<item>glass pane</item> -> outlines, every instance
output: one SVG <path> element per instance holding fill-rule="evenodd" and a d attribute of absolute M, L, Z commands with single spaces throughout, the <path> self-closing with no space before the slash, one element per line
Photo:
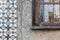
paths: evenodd
<path fill-rule="evenodd" d="M 52 0 L 40 0 L 40 2 L 52 2 Z"/>
<path fill-rule="evenodd" d="M 44 9 L 44 5 L 41 5 L 40 8 L 40 13 L 42 14 L 40 14 L 42 18 L 41 20 L 43 21 L 44 11 L 43 13 Z"/>
<path fill-rule="evenodd" d="M 60 2 L 60 0 L 40 0 L 40 2 L 50 2 L 51 3 L 56 2 Z"/>
<path fill-rule="evenodd" d="M 44 2 L 44 0 L 40 0 L 40 2 Z"/>
<path fill-rule="evenodd" d="M 54 17 L 56 22 L 60 22 L 60 5 L 54 5 Z"/>
<path fill-rule="evenodd" d="M 60 5 L 40 5 L 40 11 L 42 12 L 40 12 L 42 16 L 41 15 L 43 22 L 60 22 Z"/>
<path fill-rule="evenodd" d="M 49 0 L 44 0 L 44 2 L 49 2 Z"/>
<path fill-rule="evenodd" d="M 40 2 L 49 2 L 49 0 L 40 0 Z"/>
<path fill-rule="evenodd" d="M 60 2 L 60 0 L 54 0 L 54 2 Z"/>

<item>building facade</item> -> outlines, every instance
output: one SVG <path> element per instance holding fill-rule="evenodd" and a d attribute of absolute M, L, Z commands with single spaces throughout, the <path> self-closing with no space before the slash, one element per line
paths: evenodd
<path fill-rule="evenodd" d="M 8 20 L 7 24 L 5 26 L 8 25 L 8 27 L 6 27 L 8 31 L 7 32 L 8 34 L 7 34 L 7 40 L 60 40 L 60 30 L 33 30 L 31 28 L 32 27 L 32 4 L 33 3 L 32 0 L 17 0 L 14 2 L 14 0 L 11 2 L 11 0 L 10 1 L 7 1 L 7 0 L 6 1 L 11 3 L 11 5 L 7 7 L 7 11 L 8 13 L 10 12 L 8 10 L 9 8 L 8 7 L 11 7 L 11 6 L 16 7 L 15 9 L 14 8 L 10 8 L 10 9 L 15 10 L 16 8 L 17 11 L 16 14 L 14 15 L 14 17 L 12 17 L 12 20 L 14 20 L 15 23 L 15 19 L 17 19 L 17 22 L 16 22 L 17 23 L 17 27 L 15 29 L 17 29 L 17 31 L 15 30 L 15 31 L 14 30 L 11 30 L 9 31 L 10 28 L 14 29 L 15 26 L 16 26 L 13 22 L 13 21 L 10 20 L 10 21 L 9 21 L 9 19 L 11 19 L 10 14 L 7 14 L 8 15 L 7 20 Z M 5 7 L 4 3 L 6 3 L 5 0 L 3 0 L 4 1 L 4 3 L 2 3 L 4 7 L 2 7 L 3 10 L 5 10 L 4 6 Z M 3 39 L 0 39 L 0 40 L 3 40 L 4 39 L 5 40 L 4 38 L 6 37 L 4 37 L 4 34 L 3 34 L 5 31 L 2 32 L 3 37 L 2 35 Z M 4 16 L 3 18 L 3 21 L 4 21 L 6 15 L 4 16 L 4 14 L 2 13 L 3 15 L 2 16 Z M 13 25 L 14 24 L 14 27 L 12 26 L 10 27 L 10 25 L 9 22 L 12 22 L 11 25 Z M 17 7 L 15 6 L 15 3 L 17 4 Z M 9 36 L 10 34 L 13 35 L 13 36 Z M 15 39 L 15 37 L 14 36 L 16 36 L 17 39 Z M 9 5 L 9 3 L 6 4 Z M 16 31 L 16 34 L 15 34 L 15 31 Z M 11 37 L 12 39 L 9 39 Z M 2 1 L 0 0 L 0 2 Z M 12 13 L 11 15 L 13 15 Z M 1 19 L 2 17 L 0 17 Z M 4 29 L 4 27 L 2 27 Z M 10 33 L 10 31 L 12 32 Z M 17 36 L 16 35 L 17 34 Z M 17 2 L 16 1 L 17 1 Z M 14 3 L 13 2 L 14 2 Z M 1 9 L 1 8 L 0 8 Z M 1 10 L 0 11 L 1 11 Z M 4 11 L 3 11 L 4 12 Z M 10 11 L 11 12 L 11 11 Z M 15 12 L 14 12 L 15 13 Z M 43 15 L 43 14 L 42 14 Z M 17 17 L 16 16 L 17 16 Z M 10 17 L 10 18 L 9 17 Z M 16 18 L 15 17 L 16 17 Z M 9 18 L 9 19 L 8 18 Z M 1 21 L 1 20 L 0 20 Z M 3 22 L 4 23 L 4 22 Z M 1 26 L 1 25 L 0 25 Z M 1 31 L 1 30 L 0 30 Z M 1 34 L 0 34 L 1 35 Z"/>
<path fill-rule="evenodd" d="M 19 33 L 18 31 L 18 35 L 21 35 L 17 38 L 20 40 L 60 40 L 60 30 L 31 30 L 32 24 L 32 0 L 18 0 L 18 5 L 19 3 L 18 8 L 18 12 L 19 18 L 18 16 L 19 21 L 18 19 L 19 23 L 19 24 L 18 27 L 19 25 L 18 29 Z"/>

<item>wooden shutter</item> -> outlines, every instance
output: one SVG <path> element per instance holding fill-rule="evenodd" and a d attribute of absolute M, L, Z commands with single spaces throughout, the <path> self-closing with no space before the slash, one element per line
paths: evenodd
<path fill-rule="evenodd" d="M 40 12 L 40 1 L 39 0 L 35 0 L 35 24 L 38 25 L 39 25 L 41 21 Z"/>

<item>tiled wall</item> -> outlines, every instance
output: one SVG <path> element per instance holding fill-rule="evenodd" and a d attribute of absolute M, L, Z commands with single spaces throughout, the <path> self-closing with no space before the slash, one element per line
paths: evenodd
<path fill-rule="evenodd" d="M 17 4 L 16 6 L 17 0 L 0 0 L 0 40 L 17 40 L 17 32 L 16 34 L 17 30 L 17 9 L 16 11 L 17 7 Z"/>

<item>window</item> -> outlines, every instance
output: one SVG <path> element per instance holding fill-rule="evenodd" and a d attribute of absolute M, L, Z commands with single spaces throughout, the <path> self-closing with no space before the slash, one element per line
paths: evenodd
<path fill-rule="evenodd" d="M 57 28 L 60 28 L 59 25 L 60 27 L 60 0 L 33 0 L 33 26 L 40 26 L 40 28 L 55 28 L 53 29 Z"/>

